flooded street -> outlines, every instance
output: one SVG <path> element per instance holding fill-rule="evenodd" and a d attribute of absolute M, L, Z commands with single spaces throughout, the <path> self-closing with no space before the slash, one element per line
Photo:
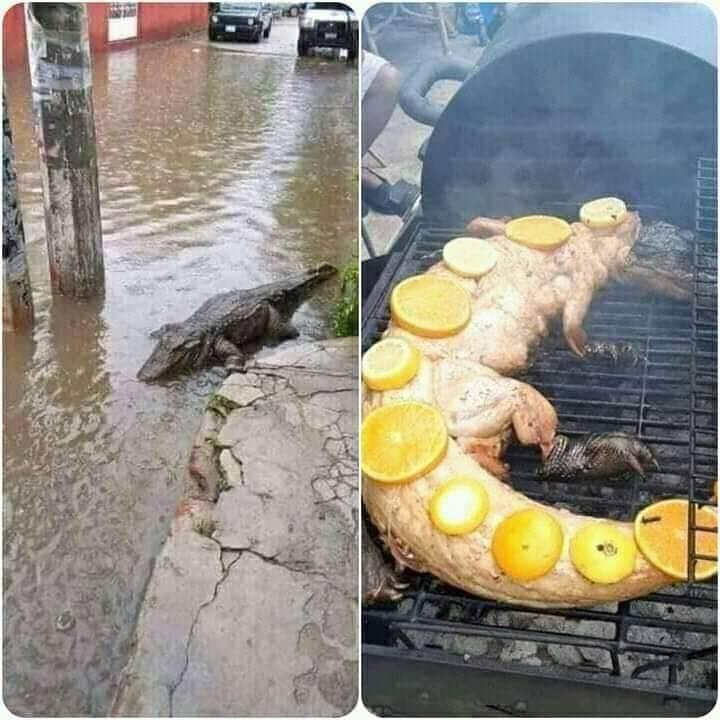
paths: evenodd
<path fill-rule="evenodd" d="M 159 385 L 141 384 L 134 376 L 154 346 L 147 334 L 166 322 L 182 320 L 214 293 L 258 285 L 324 260 L 340 267 L 355 254 L 357 231 L 357 71 L 341 62 L 319 59 L 299 60 L 290 52 L 253 54 L 212 47 L 196 38 L 93 56 L 93 77 L 107 291 L 103 303 L 74 302 L 50 295 L 37 150 L 32 143 L 29 80 L 26 71 L 6 76 L 37 321 L 32 337 L 4 336 L 4 681 L 4 699 L 10 710 L 21 715 L 104 715 L 119 671 L 124 665 L 138 604 L 182 490 L 184 464 L 206 400 L 219 381 L 219 371 L 206 370 Z M 295 316 L 302 337 L 327 337 L 337 284 L 327 284 Z"/>

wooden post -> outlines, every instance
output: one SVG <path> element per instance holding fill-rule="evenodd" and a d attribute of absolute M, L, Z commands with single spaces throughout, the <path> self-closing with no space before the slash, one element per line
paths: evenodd
<path fill-rule="evenodd" d="M 46 233 L 52 291 L 76 297 L 92 297 L 102 295 L 104 288 L 104 274 L 96 150 L 87 13 L 86 5 L 79 3 L 27 3 L 26 8 L 26 24 L 37 141 L 40 150 Z"/>
<path fill-rule="evenodd" d="M 34 316 L 32 295 L 28 270 L 26 262 L 24 229 L 21 212 L 19 205 L 13 145 L 4 87 L 3 85 L 2 111 L 3 127 L 3 205 L 2 209 L 3 255 L 3 329 L 8 330 L 19 330 L 32 327 Z"/>

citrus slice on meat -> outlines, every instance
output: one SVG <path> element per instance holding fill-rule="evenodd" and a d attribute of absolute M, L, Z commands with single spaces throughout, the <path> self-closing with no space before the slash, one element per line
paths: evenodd
<path fill-rule="evenodd" d="M 391 298 L 391 314 L 395 323 L 402 328 L 419 336 L 437 338 L 454 335 L 464 328 L 470 320 L 471 308 L 469 293 L 459 284 L 447 278 L 429 274 L 411 277 L 401 282 L 394 288 Z"/>
<path fill-rule="evenodd" d="M 447 481 L 435 491 L 430 501 L 429 508 L 430 517 L 434 525 L 442 532 L 448 535 L 462 535 L 472 532 L 482 523 L 486 516 L 489 508 L 489 501 L 488 494 L 484 486 L 478 481 L 470 477 L 458 476 Z"/>
<path fill-rule="evenodd" d="M 451 271 L 463 277 L 474 278 L 482 277 L 494 268 L 498 260 L 497 252 L 491 243 L 477 238 L 469 237 L 458 237 L 447 243 L 443 249 L 443 261 Z"/>
<path fill-rule="evenodd" d="M 527 581 L 540 578 L 552 570 L 560 557 L 563 546 L 563 532 L 559 523 L 548 513 L 538 509 L 528 509 L 513 513 L 501 521 L 495 530 L 492 541 L 492 552 L 496 563 L 505 574 L 518 581 Z"/>
<path fill-rule="evenodd" d="M 552 216 L 536 215 L 517 218 L 507 223 L 505 232 L 508 238 L 533 249 L 548 250 L 556 249 L 565 243 L 571 236 L 571 227 L 565 220 Z"/>
<path fill-rule="evenodd" d="M 605 197 L 596 199 L 585 203 L 580 209 L 579 215 L 582 222 L 589 227 L 594 228 L 605 228 L 612 227 L 622 222 L 625 218 L 627 214 L 627 208 L 625 204 L 621 199 L 614 197 Z"/>
<path fill-rule="evenodd" d="M 571 561 L 580 574 L 591 581 L 600 584 L 610 584 L 618 582 L 633 573 L 637 552 L 634 538 L 631 534 L 608 523 L 594 522 L 584 526 L 571 538 L 569 549 Z"/>
<path fill-rule="evenodd" d="M 364 419 L 361 429 L 361 464 L 363 473 L 375 480 L 387 483 L 398 483 L 413 480 L 429 472 L 437 466 L 445 456 L 448 442 L 448 434 L 444 420 L 440 412 L 432 406 L 417 402 L 405 402 L 382 406 L 369 413 Z"/>
<path fill-rule="evenodd" d="M 418 371 L 420 360 L 420 354 L 417 348 L 403 338 L 391 337 L 380 341 L 371 347 L 364 355 L 362 361 L 362 377 L 367 386 L 372 390 L 383 391 L 401 388 L 414 378 Z"/>
<path fill-rule="evenodd" d="M 648 562 L 668 575 L 681 580 L 688 580 L 688 574 L 689 504 L 686 499 L 669 499 L 652 504 L 639 512 L 635 520 L 635 538 L 638 546 Z M 695 554 L 717 558 L 717 512 L 713 507 L 695 505 L 695 527 L 714 528 L 714 531 L 695 530 Z M 696 560 L 694 576 L 696 580 L 703 580 L 713 576 L 717 571 L 717 562 L 709 560 Z"/>

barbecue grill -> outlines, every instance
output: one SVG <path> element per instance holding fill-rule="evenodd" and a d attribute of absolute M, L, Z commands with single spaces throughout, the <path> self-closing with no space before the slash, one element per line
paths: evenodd
<path fill-rule="evenodd" d="M 621 430 L 636 435 L 651 447 L 662 469 L 645 480 L 630 474 L 614 480 L 572 483 L 544 482 L 536 478 L 537 455 L 532 449 L 510 448 L 511 484 L 529 497 L 586 514 L 628 521 L 647 504 L 668 497 L 687 497 L 693 502 L 709 504 L 717 471 L 717 257 L 716 71 L 706 49 L 714 46 L 714 24 L 705 18 L 706 26 L 658 17 L 662 9 L 645 7 L 646 23 L 616 7 L 587 6 L 575 31 L 561 7 L 517 9 L 447 108 L 440 113 L 424 158 L 422 204 L 406 220 L 375 284 L 364 288 L 362 338 L 364 350 L 377 341 L 387 325 L 390 292 L 397 283 L 438 261 L 443 244 L 460 234 L 471 217 L 546 213 L 576 219 L 580 204 L 593 196 L 612 194 L 625 197 L 645 222 L 662 219 L 694 231 L 694 293 L 691 303 L 678 302 L 615 283 L 596 294 L 585 327 L 592 341 L 632 342 L 648 360 L 632 366 L 575 358 L 557 329 L 543 341 L 534 363 L 522 378 L 542 392 L 556 408 L 562 432 L 570 436 Z M 538 611 L 474 597 L 427 576 L 408 572 L 410 588 L 402 601 L 363 610 L 363 699 L 368 706 L 382 715 L 699 715 L 709 711 L 717 696 L 717 582 L 694 580 L 693 569 L 699 557 L 691 542 L 689 552 L 690 581 L 640 599 L 583 609 Z M 672 178 L 644 145 L 620 158 L 603 156 L 610 135 L 624 145 L 637 135 L 632 115 L 618 116 L 613 127 L 588 122 L 582 137 L 570 114 L 542 121 L 553 130 L 551 154 L 542 149 L 543 135 L 531 139 L 526 121 L 532 110 L 513 105 L 513 114 L 468 118 L 467 109 L 480 106 L 479 88 L 493 85 L 503 62 L 520 67 L 523 48 L 542 46 L 535 31 L 555 27 L 554 36 L 582 35 L 588 48 L 602 48 L 601 41 L 588 42 L 589 26 L 612 36 L 612 22 L 622 27 L 623 57 L 656 58 L 658 72 L 674 59 L 687 75 L 684 89 L 674 88 L 649 121 L 678 170 Z M 490 143 L 531 151 L 531 156 L 503 152 L 508 167 L 482 172 Z M 551 79 L 566 82 L 568 76 L 549 67 L 542 53 L 533 53 L 536 80 L 545 70 L 544 88 L 555 98 L 560 96 Z M 683 110 L 677 98 L 689 89 L 703 96 Z M 579 115 L 588 95 L 567 90 Z M 641 91 L 629 80 L 627 98 Z M 596 81 L 618 80 L 614 72 Z M 542 13 L 555 13 L 555 25 Z M 608 97 L 605 84 L 595 91 Z"/>

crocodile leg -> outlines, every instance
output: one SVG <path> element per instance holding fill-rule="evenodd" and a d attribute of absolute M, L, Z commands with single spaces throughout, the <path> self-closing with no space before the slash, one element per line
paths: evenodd
<path fill-rule="evenodd" d="M 224 362 L 226 367 L 237 370 L 244 367 L 248 357 L 238 348 L 236 344 L 223 337 L 215 338 L 213 350 L 214 354 L 218 361 Z"/>
<path fill-rule="evenodd" d="M 364 607 L 377 603 L 396 602 L 403 598 L 403 591 L 409 587 L 409 583 L 404 582 L 399 572 L 386 561 L 379 547 L 371 537 L 366 526 L 366 522 L 362 521 L 362 601 Z"/>
<path fill-rule="evenodd" d="M 300 333 L 296 327 L 289 320 L 279 326 L 276 332 L 276 337 L 281 340 L 292 339 L 298 337 Z"/>
<path fill-rule="evenodd" d="M 268 337 L 279 341 L 297 338 L 300 332 L 295 327 L 290 320 L 284 320 L 276 308 L 269 304 L 268 307 L 268 317 L 266 333 Z"/>
<path fill-rule="evenodd" d="M 243 354 L 239 347 L 234 343 L 224 337 L 219 337 L 215 339 L 213 349 L 216 356 L 219 360 L 224 360 L 231 356 L 242 356 Z"/>

